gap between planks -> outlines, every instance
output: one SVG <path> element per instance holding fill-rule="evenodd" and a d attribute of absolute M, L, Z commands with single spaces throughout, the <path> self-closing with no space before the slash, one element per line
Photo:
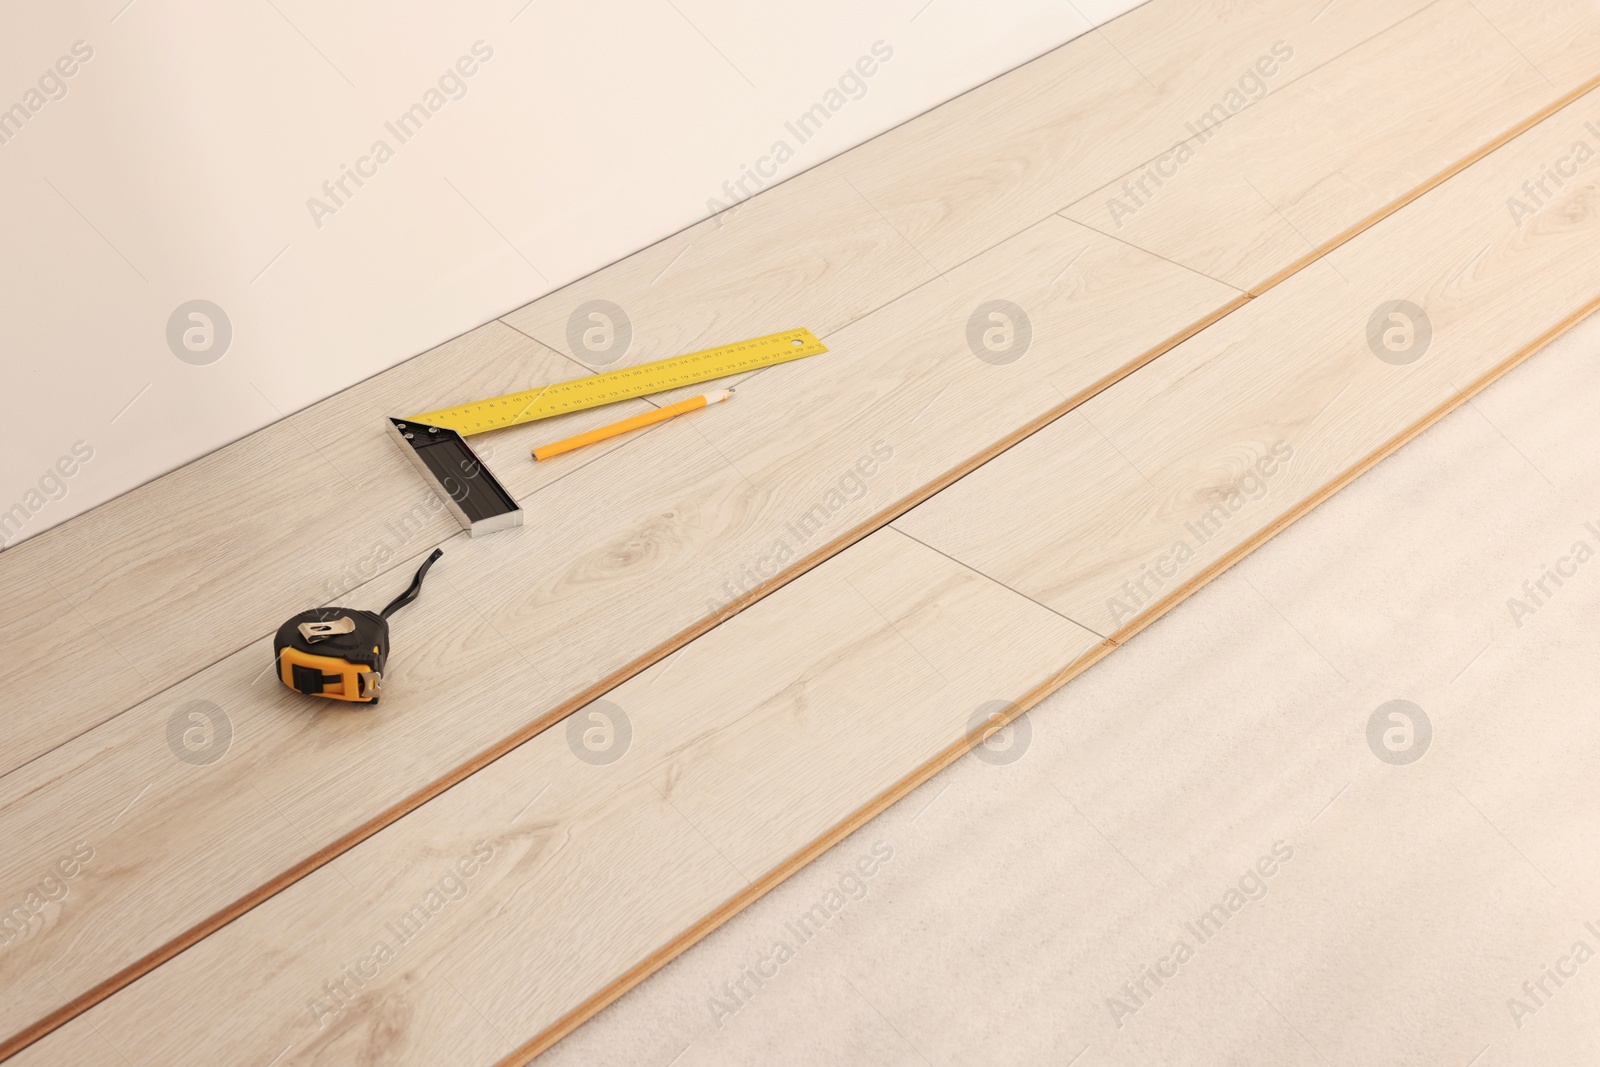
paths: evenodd
<path fill-rule="evenodd" d="M 1407 14 L 1426 9 L 1436 0 L 1400 0 L 1399 4 L 1377 0 L 1345 0 L 1315 33 L 1310 29 L 1325 12 L 1324 5 L 1307 0 L 1279 0 L 1222 11 L 1207 10 L 1183 5 L 1182 0 L 1163 0 L 1133 9 L 1106 26 L 1101 33 L 1081 36 L 1011 71 L 1006 72 L 901 125 L 907 127 L 942 109 L 956 108 L 955 114 L 947 114 L 943 128 L 937 119 L 908 136 L 921 136 L 940 163 L 930 169 L 937 171 L 954 163 L 956 185 L 964 184 L 961 175 L 974 176 L 979 172 L 970 165 L 973 144 L 987 145 L 987 151 L 978 151 L 979 160 L 1014 150 L 1025 155 L 1038 150 L 1036 143 L 1014 144 L 1015 120 L 1011 107 L 998 113 L 990 86 L 1007 81 L 1009 91 L 1019 92 L 1024 103 L 1038 104 L 1042 85 L 1056 83 L 1053 77 L 1041 81 L 1041 73 L 1068 74 L 1075 66 L 1095 70 L 1107 65 L 1116 73 L 1145 72 L 1145 78 L 1125 78 L 1128 84 L 1112 79 L 1117 92 L 1130 92 L 1135 100 L 1144 101 L 1144 86 L 1159 80 L 1156 99 L 1133 105 L 1132 116 L 1145 115 L 1165 126 L 1184 117 L 1176 113 L 1198 88 L 1209 94 L 1215 87 L 1230 81 L 1237 72 L 1235 64 L 1246 64 L 1254 50 L 1245 41 L 1265 41 L 1283 33 L 1304 34 L 1310 39 L 1295 38 L 1308 48 L 1309 68 L 1277 88 L 1288 88 L 1376 38 L 1406 22 Z M 1093 174 L 1080 165 L 1063 168 L 1057 177 L 1041 181 L 1038 174 L 1003 181 L 985 196 L 959 196 L 951 202 L 947 190 L 916 180 L 908 190 L 886 177 L 884 152 L 871 152 L 865 144 L 845 155 L 865 162 L 866 188 L 890 194 L 893 202 L 884 202 L 888 214 L 903 219 L 920 241 L 926 236 L 945 251 L 933 253 L 948 269 L 981 250 L 975 239 L 992 241 L 994 232 L 1016 231 L 1019 219 L 1036 220 L 1089 190 L 1082 187 L 1085 180 L 1103 180 L 1096 169 Z M 244 574 L 258 577 L 284 562 L 281 552 L 240 571 L 237 567 L 226 568 L 235 575 L 227 597 L 207 605 L 203 597 L 196 612 L 192 600 L 182 604 L 182 615 L 197 618 L 204 614 L 212 615 L 213 628 L 241 643 L 248 638 L 249 627 L 227 626 L 225 619 L 240 614 L 268 632 L 282 614 L 270 604 L 285 601 L 297 590 L 288 590 L 275 598 L 245 594 L 236 576 Z M 136 673 L 151 669 L 155 678 L 145 677 L 145 685 L 131 687 L 140 691 L 130 704 L 114 704 L 129 697 L 127 678 L 86 683 L 88 702 L 98 713 L 117 705 L 125 709 L 187 679 L 188 663 L 151 663 L 149 647 L 129 651 L 128 667 Z M 111 580 L 105 568 L 76 591 L 70 586 L 56 592 L 54 603 L 73 609 L 86 625 L 91 610 L 100 617 L 100 640 L 109 646 L 119 627 L 125 631 L 131 624 L 148 630 L 148 613 L 141 611 L 138 620 L 129 620 L 126 603 L 116 608 L 118 597 L 106 595 L 102 585 Z M 154 569 L 171 565 L 171 555 L 158 543 L 115 546 L 111 563 L 138 575 L 149 558 L 147 550 L 154 550 Z M 663 356 L 726 340 L 728 330 L 714 339 L 705 335 L 708 323 L 700 321 L 697 328 L 680 330 L 659 322 L 653 326 L 668 326 L 666 334 L 684 334 L 695 343 L 667 346 L 656 354 Z M 931 229 L 908 216 L 922 215 L 923 200 L 929 196 L 961 207 L 956 220 L 943 219 Z M 1096 75 L 1087 85 L 1075 84 L 1067 99 L 1079 105 L 1087 98 L 1098 102 L 1098 110 L 1121 106 L 1115 97 L 1097 95 L 1100 79 Z M 1128 146 L 1117 142 L 1096 153 L 1095 165 L 1104 164 L 1118 170 L 1135 164 L 1138 158 L 1124 151 Z M 520 323 L 548 301 L 540 300 L 500 317 L 496 322 L 527 336 L 539 336 L 540 330 L 525 330 Z M 750 227 L 734 226 L 743 250 L 757 256 L 757 267 L 764 270 L 772 264 L 761 256 L 772 244 L 749 247 Z M 890 162 L 904 154 L 905 137 L 896 138 L 898 126 L 873 139 L 881 149 L 888 143 Z M 63 529 L 79 534 L 67 540 L 78 544 L 79 550 L 105 532 L 99 523 L 94 529 L 68 523 Z M 327 547 L 352 551 L 365 546 L 359 528 L 350 528 L 347 537 L 329 542 Z M 705 292 L 690 289 L 686 319 L 706 310 Z M 294 423 L 316 423 L 319 410 L 326 414 L 331 400 L 292 417 Z M 679 232 L 703 236 L 721 231 L 722 218 L 713 227 L 708 220 Z M 792 176 L 797 179 L 813 173 L 837 174 L 841 166 L 832 160 Z M 1220 34 L 1222 38 L 1198 55 L 1194 52 L 1196 35 Z M 841 302 L 837 276 L 831 290 L 825 284 L 821 302 L 831 307 Z M 316 522 L 327 518 L 317 510 L 328 502 L 324 501 L 296 513 L 299 518 Z M 1105 134 L 1104 121 L 1073 124 L 1082 133 Z M 1272 104 L 1274 93 L 1269 93 L 1219 124 L 1225 126 L 1236 116 L 1252 112 L 1254 104 Z M 417 357 L 423 361 L 481 331 L 474 331 Z M 39 562 L 61 564 L 60 552 L 45 548 L 36 555 Z M 147 606 L 159 616 L 174 611 L 169 597 Z M 226 655 L 227 651 L 202 638 L 196 642 L 207 655 Z M 1139 151 L 1154 151 L 1161 142 L 1141 135 Z M 555 329 L 548 347 L 553 356 L 561 351 L 560 329 Z M 777 220 L 780 231 L 785 227 L 781 208 L 762 217 L 769 224 Z M 646 344 L 663 339 L 659 328 L 640 332 Z M 136 506 L 132 515 L 118 515 L 122 519 L 133 518 L 133 529 L 144 529 Z M 69 727 L 79 734 L 85 729 L 84 721 L 70 716 Z M 570 294 L 585 281 L 579 278 L 561 291 Z M 1021 125 L 1028 129 L 1040 128 L 1038 122 L 1024 118 Z M 766 189 L 770 192 L 780 192 L 788 183 L 788 179 Z M 874 291 L 893 292 L 894 284 L 879 284 Z M 967 132 L 954 140 L 949 135 L 953 127 Z M 649 247 L 621 262 L 632 262 L 649 251 Z M 897 164 L 886 172 L 901 175 L 905 169 Z M 754 228 L 757 237 L 771 228 L 757 224 Z M 225 604 L 227 614 L 218 619 L 218 603 Z M 822 183 L 813 180 L 809 193 L 814 195 Z M 974 133 L 983 134 L 974 143 L 968 135 Z M 61 548 L 60 537 L 47 542 Z M 23 699 L 33 696 L 32 690 L 24 689 Z M 0 582 L 8 577 L 0 566 Z M 829 316 L 828 330 L 837 326 Z M 864 174 L 857 172 L 854 177 L 861 182 Z M 1064 182 L 1073 192 L 1058 187 Z M 884 272 L 874 271 L 874 277 L 881 278 Z M 355 390 L 346 390 L 341 396 L 347 397 Z M 954 260 L 946 254 L 959 251 Z M 1119 45 L 1111 36 L 1124 38 Z M 1386 29 L 1372 31 L 1374 24 Z M 663 238 L 654 248 L 671 239 Z M 1005 121 L 994 122 L 999 114 Z M 97 512 L 102 518 L 111 513 Z M 228 467 L 226 460 L 217 466 Z M 970 129 L 977 122 L 979 130 Z M 951 231 L 965 231 L 961 236 Z M 145 505 L 153 502 L 146 496 Z"/>
<path fill-rule="evenodd" d="M 0 1059 L 7 1058 L 53 1031 L 367 839 L 452 788 L 562 720 L 873 533 L 1124 378 L 1244 305 L 1252 298 L 1243 294 L 1177 333 L 1127 365 L 1074 395 L 979 454 L 823 545 L 774 578 L 750 589 L 727 605 L 571 697 L 469 761 L 356 827 L 230 905 L 92 987 L 0 1044 Z"/>
<path fill-rule="evenodd" d="M 1578 308 L 1358 461 L 1145 610 L 1135 620 L 1014 702 L 1003 715 L 1004 722 L 1011 722 L 1089 668 L 1389 456 L 1600 309 L 1599 296 Z M 745 908 L 967 753 L 979 738 L 969 736 L 943 750 L 886 791 L 877 796 L 670 941 L 499 1062 L 497 1067 L 522 1067 L 635 986 Z"/>
<path fill-rule="evenodd" d="M 1428 182 L 1305 256 L 1297 262 L 1128 365 L 1012 433 L 988 449 L 819 548 L 786 571 L 764 583 L 605 678 L 466 764 L 364 823 L 249 895 L 47 1017 L 30 1040 L 36 1039 L 276 893 L 459 782 L 585 704 L 668 655 L 893 520 L 927 498 L 1011 448 L 1088 399 L 1307 266 L 1554 113 L 1600 83 L 1597 77 L 1461 160 Z M 1024 705 L 1019 702 L 1018 713 L 1105 654 L 1337 490 L 1569 327 L 1588 311 L 1584 311 L 1483 378 L 1457 400 L 1452 401 L 1378 451 L 1316 497 L 1175 591 L 1149 612 L 1107 640 L 1101 652 L 1067 672 Z M 940 755 L 915 780 L 908 778 L 907 790 L 956 757 Z M 863 822 L 904 793 L 899 793 L 875 807 L 864 808 Z M 0 1045 L 0 1055 L 8 1055 L 25 1043 Z M 797 863 L 772 881 L 775 885 L 801 864 Z"/>
<path fill-rule="evenodd" d="M 1598 76 L 1432 179 L 1429 183 L 1323 245 L 1251 292 L 1244 294 L 1004 438 L 981 453 L 814 551 L 774 578 L 756 586 L 716 612 L 575 695 L 478 756 L 333 841 L 252 892 L 89 989 L 0 1044 L 0 1060 L 18 1052 L 454 786 L 543 731 L 894 520 L 1188 339 L 1307 267 L 1600 85 Z M 1589 308 L 1464 394 L 1461 401 L 1445 406 L 1300 508 L 1199 574 L 1125 628 L 1105 639 L 1100 652 L 1077 662 L 1015 705 L 1015 715 L 1027 710 L 1321 502 L 1589 313 Z M 668 955 L 641 962 L 637 976 L 618 978 L 618 987 L 595 994 L 595 1004 L 553 1038 L 514 1063 L 524 1063 L 777 884 L 967 751 L 964 742 L 937 756 L 894 791 L 877 799 L 852 820 L 776 872 L 758 882 L 719 918 L 710 917 L 672 942 L 684 941 Z"/>
<path fill-rule="evenodd" d="M 1152 606 L 1127 626 L 1012 703 L 1001 719 L 1007 725 L 1101 660 L 1295 522 L 1595 312 L 1600 310 L 1600 298 L 1596 298 L 1486 373 L 1328 483 L 1322 489 L 1270 523 Z M 969 736 L 954 743 L 797 852 L 613 981 L 500 1062 L 495 1067 L 523 1067 L 641 982 L 971 750 L 981 737 Z"/>

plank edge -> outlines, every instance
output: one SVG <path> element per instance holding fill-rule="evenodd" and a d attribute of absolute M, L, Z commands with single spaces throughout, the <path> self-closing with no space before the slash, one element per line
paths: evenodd
<path fill-rule="evenodd" d="M 1596 298 L 1535 339 L 1362 459 L 1158 603 L 1140 619 L 1104 640 L 1016 701 L 1005 718 L 1007 724 L 1081 674 L 1215 578 L 1509 372 L 1600 308 L 1600 298 Z M 969 735 L 941 752 L 677 936 L 498 1063 L 497 1067 L 522 1067 L 704 937 L 972 749 L 975 739 Z"/>

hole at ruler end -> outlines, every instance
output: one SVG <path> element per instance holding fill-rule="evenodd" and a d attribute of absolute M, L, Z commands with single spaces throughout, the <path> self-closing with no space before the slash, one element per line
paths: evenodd
<path fill-rule="evenodd" d="M 791 345 L 795 347 L 799 347 L 803 346 L 803 341 L 799 339 L 791 339 Z"/>

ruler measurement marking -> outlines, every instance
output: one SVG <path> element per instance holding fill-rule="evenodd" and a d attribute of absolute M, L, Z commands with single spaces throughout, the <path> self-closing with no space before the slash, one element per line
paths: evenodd
<path fill-rule="evenodd" d="M 451 428 L 467 436 L 699 383 L 826 352 L 827 348 L 806 329 L 797 329 L 729 345 L 484 400 L 470 402 L 411 417 L 414 422 Z"/>

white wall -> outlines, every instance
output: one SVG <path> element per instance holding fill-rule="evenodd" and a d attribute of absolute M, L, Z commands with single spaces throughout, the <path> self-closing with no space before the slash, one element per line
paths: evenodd
<path fill-rule="evenodd" d="M 447 4 L 297 0 L 100 0 L 11 6 L 0 22 L 0 108 L 35 107 L 0 146 L 0 364 L 5 443 L 0 452 L 0 513 L 19 503 L 30 511 L 17 542 L 705 217 L 709 198 L 785 136 L 784 123 L 817 102 L 874 43 L 894 53 L 782 172 L 790 176 L 1134 7 L 1137 0 L 790 0 L 786 3 L 721 0 L 460 0 Z M 227 352 L 210 364 L 183 362 L 168 344 L 168 323 L 180 305 L 201 298 L 222 308 L 233 330 Z M 403 144 L 385 125 L 418 101 L 478 42 L 479 60 L 417 134 Z M 341 206 L 321 191 L 381 139 L 394 154 L 358 187 L 346 178 Z M 63 480 L 48 474 L 75 447 L 94 456 Z M 336 210 L 313 215 L 312 196 Z"/>

